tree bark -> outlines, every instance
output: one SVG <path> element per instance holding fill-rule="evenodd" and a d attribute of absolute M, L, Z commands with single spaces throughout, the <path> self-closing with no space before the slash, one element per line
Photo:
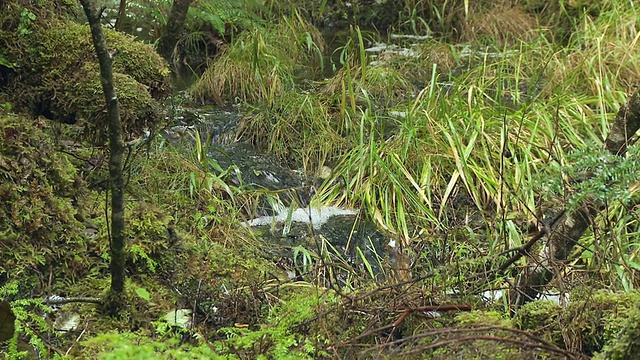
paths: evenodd
<path fill-rule="evenodd" d="M 88 19 L 94 44 L 100 67 L 100 77 L 106 103 L 108 126 L 108 140 L 110 153 L 109 164 L 109 172 L 111 196 L 111 205 L 110 258 L 111 283 L 109 293 L 105 302 L 105 308 L 111 315 L 116 315 L 123 306 L 124 300 L 125 261 L 124 220 L 124 186 L 122 165 L 124 146 L 118 100 L 114 87 L 112 67 L 112 55 L 109 53 L 100 22 L 100 15 L 102 11 L 97 11 L 94 0 L 80 0 Z"/>
<path fill-rule="evenodd" d="M 550 231 L 547 231 L 547 240 L 536 262 L 529 266 L 520 274 L 511 302 L 516 305 L 521 305 L 534 299 L 545 285 L 553 279 L 555 265 L 566 260 L 579 240 L 586 231 L 594 218 L 600 211 L 601 204 L 593 202 L 583 204 L 575 211 L 568 213 L 563 209 L 558 209 L 555 213 L 562 213 L 550 227 Z M 633 135 L 640 129 L 640 93 L 635 93 L 626 105 L 619 110 L 605 142 L 605 149 L 616 156 L 624 156 L 628 147 L 631 143 Z"/>
<path fill-rule="evenodd" d="M 115 30 L 120 31 L 122 31 L 126 17 L 126 0 L 120 0 L 119 6 L 118 13 L 115 25 Z"/>
<path fill-rule="evenodd" d="M 176 45 L 182 34 L 188 11 L 189 8 L 193 1 L 194 0 L 174 0 L 167 22 L 164 32 L 158 41 L 157 48 L 158 53 L 172 65 L 172 56 Z"/>

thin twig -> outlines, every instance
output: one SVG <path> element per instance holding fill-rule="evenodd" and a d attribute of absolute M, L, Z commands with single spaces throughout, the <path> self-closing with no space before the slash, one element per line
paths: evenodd
<path fill-rule="evenodd" d="M 64 305 L 70 303 L 93 303 L 98 305 L 102 305 L 102 300 L 98 298 L 88 297 L 74 297 L 70 298 L 66 298 L 46 299 L 42 302 L 47 305 Z"/>
<path fill-rule="evenodd" d="M 65 353 L 64 355 L 67 356 L 75 345 L 75 344 L 79 342 L 81 338 L 84 334 L 86 331 L 88 327 L 88 321 L 85 325 L 84 329 L 82 331 L 74 341 Z"/>

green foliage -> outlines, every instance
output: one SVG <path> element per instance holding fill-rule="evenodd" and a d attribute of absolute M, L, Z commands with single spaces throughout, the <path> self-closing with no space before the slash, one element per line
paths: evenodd
<path fill-rule="evenodd" d="M 174 243 L 178 239 L 171 239 L 170 230 L 173 218 L 167 215 L 163 209 L 151 204 L 142 202 L 127 204 L 125 214 L 126 227 L 124 235 L 127 240 L 127 264 L 131 275 L 146 273 L 154 274 L 158 271 L 162 274 L 169 272 L 181 265 L 179 254 L 179 249 L 174 248 Z M 105 227 L 100 227 L 105 230 L 100 232 L 95 238 L 99 246 L 100 252 L 105 260 L 109 260 L 109 242 Z M 99 224 L 105 219 L 96 219 Z"/>
<path fill-rule="evenodd" d="M 350 108 L 352 112 L 356 112 L 356 104 L 360 104 L 370 102 L 379 106 L 389 107 L 411 96 L 413 92 L 413 86 L 407 79 L 404 74 L 390 63 L 395 56 L 392 51 L 381 53 L 373 63 L 364 45 L 366 41 L 364 32 L 356 28 L 340 50 L 340 63 L 342 67 L 332 78 L 328 80 L 324 88 L 324 92 L 333 95 L 333 101 L 340 104 L 341 114 L 344 118 L 344 108 Z M 403 62 L 407 61 L 406 56 L 398 56 Z"/>
<path fill-rule="evenodd" d="M 0 184 L 0 226 L 2 253 L 0 271 L 15 274 L 26 268 L 44 266 L 59 262 L 73 268 L 76 260 L 67 256 L 72 251 L 81 251 L 88 243 L 82 236 L 82 224 L 73 217 L 81 211 L 74 199 L 80 196 L 85 196 L 87 189 L 71 161 L 70 156 L 58 151 L 54 148 L 52 136 L 26 119 L 10 115 L 0 115 L 0 133 L 4 140 L 0 144 L 0 175 L 3 180 Z"/>
<path fill-rule="evenodd" d="M 150 145 L 149 156 L 132 159 L 127 209 L 128 265 L 137 284 L 128 284 L 134 306 L 124 319 L 107 321 L 120 335 L 91 326 L 85 336 L 104 333 L 83 344 L 82 358 L 316 358 L 326 356 L 358 358 L 361 349 L 370 345 L 382 350 L 390 334 L 373 330 L 394 323 L 405 310 L 430 304 L 454 303 L 450 289 L 473 295 L 492 285 L 483 275 L 525 242 L 531 224 L 537 225 L 544 195 L 570 210 L 590 200 L 607 206 L 580 243 L 580 259 L 566 264 L 582 271 L 561 271 L 565 287 L 588 281 L 592 287 L 574 293 L 566 308 L 549 302 L 534 302 L 517 311 L 512 323 L 508 318 L 509 305 L 505 299 L 503 312 L 472 312 L 432 321 L 412 312 L 396 330 L 398 343 L 412 338 L 419 347 L 446 340 L 456 344 L 422 356 L 460 357 L 533 358 L 503 344 L 476 342 L 468 347 L 454 337 L 480 324 L 508 328 L 514 325 L 564 348 L 590 355 L 600 351 L 603 358 L 629 358 L 637 353 L 637 292 L 640 251 L 637 197 L 637 148 L 630 148 L 627 158 L 616 158 L 600 150 L 614 112 L 625 102 L 628 85 L 638 80 L 637 15 L 614 2 L 598 7 L 599 15 L 560 4 L 572 23 L 566 43 L 556 43 L 547 35 L 519 44 L 482 35 L 484 50 L 432 40 L 415 59 L 383 53 L 373 64 L 364 48 L 369 36 L 356 29 L 341 55 L 342 70 L 325 84 L 323 95 L 312 87 L 304 94 L 295 80 L 301 67 L 315 61 L 322 47 L 316 31 L 292 14 L 274 28 L 254 28 L 236 36 L 236 30 L 260 19 L 251 16 L 243 20 L 239 2 L 238 9 L 195 9 L 203 30 L 234 35 L 233 43 L 191 93 L 205 99 L 256 101 L 253 114 L 242 122 L 242 136 L 280 156 L 291 158 L 310 173 L 329 163 L 335 168 L 315 200 L 358 208 L 404 248 L 390 262 L 378 255 L 378 264 L 387 277 L 399 276 L 381 287 L 375 265 L 359 247 L 353 259 L 318 235 L 316 248 L 299 244 L 293 247 L 293 262 L 305 281 L 288 282 L 264 255 L 271 249 L 240 224 L 263 198 L 278 199 L 278 194 L 228 185 L 234 168 L 224 169 L 207 157 L 207 144 L 197 133 L 194 153 L 185 155 L 159 141 Z M 73 293 L 104 288 L 106 266 L 98 255 L 108 255 L 104 220 L 97 219 L 99 230 L 94 240 L 83 237 L 83 202 L 89 197 L 76 159 L 56 151 L 40 127 L 15 116 L 3 116 L 0 126 L 0 212 L 1 268 L 12 279 L 30 269 L 52 273 L 52 288 L 69 287 Z M 2 58 L 20 72 L 10 83 L 24 81 L 25 100 L 51 99 L 62 116 L 79 107 L 83 116 L 100 119 L 100 85 L 89 53 L 67 45 L 74 42 L 90 50 L 85 28 L 70 24 L 50 28 L 40 23 L 44 16 L 29 7 L 36 16 L 29 24 L 28 43 L 3 46 Z M 157 112 L 152 94 L 165 92 L 164 71 L 148 47 L 124 46 L 115 57 L 126 115 L 135 131 Z M 436 23 L 469 30 L 469 17 L 486 15 L 489 2 L 424 2 L 416 1 L 403 4 L 411 10 L 410 25 L 418 30 Z M 17 315 L 26 325 L 20 334 L 42 351 L 33 334 L 50 332 L 39 316 L 44 309 L 39 303 L 14 301 Z M 176 329 L 176 324 L 154 321 L 176 303 L 196 306 L 194 329 Z M 29 276 L 5 286 L 11 299 L 23 297 L 39 279 Z M 1 23 L 2 35 L 17 34 L 21 11 L 9 7 L 15 20 Z M 314 286 L 339 283 L 343 302 Z M 402 351 L 421 350 L 406 343 L 389 353 L 375 352 L 380 357 L 402 357 Z M 603 283 L 609 288 L 630 291 L 626 295 L 592 291 Z M 69 88 L 58 87 L 68 78 L 68 68 L 78 69 Z M 509 338 L 509 328 L 481 334 Z M 9 348 L 11 356 L 18 356 L 17 337 Z M 131 41 L 114 33 L 110 43 Z M 481 301 L 471 295 L 463 299 L 475 305 Z M 353 342 L 355 351 L 336 346 Z M 181 345 L 175 332 L 191 342 Z M 361 271 L 354 270 L 353 262 L 363 265 Z"/>
<path fill-rule="evenodd" d="M 281 305 L 272 309 L 266 323 L 258 329 L 254 330 L 233 327 L 223 328 L 217 331 L 226 336 L 228 340 L 221 342 L 228 352 L 237 354 L 243 358 L 247 356 L 259 359 L 275 358 L 280 359 L 311 359 L 322 354 L 316 346 L 323 343 L 324 339 L 318 335 L 310 334 L 301 334 L 294 331 L 297 327 L 301 326 L 315 316 L 317 307 L 322 304 L 329 305 L 335 301 L 334 296 L 319 297 L 317 293 L 312 292 L 294 295 Z"/>
<path fill-rule="evenodd" d="M 8 359 L 27 359 L 32 358 L 33 353 L 18 348 L 20 339 L 27 339 L 28 344 L 39 357 L 47 357 L 49 354 L 48 349 L 40 334 L 49 333 L 55 333 L 42 315 L 50 311 L 49 307 L 44 305 L 41 298 L 34 299 L 19 299 L 11 302 L 11 308 L 16 318 L 15 323 L 15 332 L 13 338 L 9 341 L 6 355 Z M 19 295 L 19 286 L 17 281 L 11 280 L 0 287 L 0 299 L 9 298 L 14 298 Z"/>
<path fill-rule="evenodd" d="M 549 178 L 548 185 L 540 192 L 548 195 L 563 196 L 568 202 L 568 209 L 573 210 L 578 206 L 586 204 L 611 204 L 617 202 L 627 205 L 631 198 L 630 186 L 636 183 L 640 169 L 640 165 L 633 159 L 640 154 L 637 146 L 629 146 L 627 156 L 621 157 L 610 153 L 598 145 L 586 147 L 568 154 L 565 161 L 569 166 L 552 168 L 557 171 L 555 175 Z"/>
<path fill-rule="evenodd" d="M 3 66 L 10 69 L 14 68 L 16 65 L 8 60 L 2 55 L 0 55 L 0 66 Z M 3 107 L 5 106 L 5 103 L 2 103 Z"/>
<path fill-rule="evenodd" d="M 315 171 L 350 145 L 344 142 L 338 131 L 340 127 L 338 118 L 331 114 L 331 109 L 316 95 L 302 93 L 295 91 L 287 91 L 271 100 L 265 101 L 255 106 L 252 116 L 243 119 L 239 127 L 238 131 L 244 138 L 276 155 L 289 158 L 298 165 L 302 165 L 306 171 Z"/>
<path fill-rule="evenodd" d="M 243 0 L 209 0 L 197 3 L 189 9 L 189 15 L 192 19 L 188 21 L 190 31 L 197 31 L 204 27 L 209 27 L 214 29 L 221 35 L 226 35 L 228 26 L 236 32 L 242 29 L 251 29 L 262 25 L 263 19 L 258 13 L 268 13 L 268 9 L 263 6 L 261 2 L 254 0 L 247 1 Z"/>
<path fill-rule="evenodd" d="M 322 49 L 324 45 L 318 30 L 306 20 L 294 15 L 291 19 L 283 19 L 275 28 L 247 30 L 235 38 L 229 49 L 224 52 L 205 72 L 190 90 L 190 94 L 197 100 L 202 102 L 212 100 L 218 103 L 236 99 L 243 101 L 255 102 L 262 100 L 272 101 L 284 92 L 294 87 L 294 71 L 308 67 L 313 61 L 317 53 L 316 47 Z M 308 46 L 310 38 L 315 46 Z"/>
<path fill-rule="evenodd" d="M 150 295 L 148 291 L 144 288 L 136 288 L 135 291 L 137 295 L 141 298 L 146 301 L 149 301 L 150 299 Z"/>
<path fill-rule="evenodd" d="M 198 346 L 194 346 L 187 344 L 181 344 L 178 336 L 163 340 L 152 340 L 135 334 L 127 333 L 106 333 L 84 342 L 83 345 L 89 350 L 96 351 L 100 359 L 120 360 L 127 359 L 138 359 L 142 360 L 152 358 L 167 358 L 179 360 L 194 359 L 233 359 L 233 357 L 227 356 L 220 356 L 211 348 L 206 344 L 202 344 Z"/>
<path fill-rule="evenodd" d="M 190 6 L 185 25 L 187 34 L 187 38 L 195 36 L 198 40 L 205 40 L 213 31 L 213 35 L 232 35 L 244 29 L 249 29 L 263 25 L 264 20 L 262 15 L 268 15 L 268 10 L 261 2 L 254 0 L 208 0 L 195 2 Z M 159 0 L 134 0 L 127 3 L 127 16 L 135 26 L 150 27 L 154 35 L 160 35 L 164 30 L 173 1 Z M 114 2 L 113 7 L 116 8 L 118 2 Z"/>
<path fill-rule="evenodd" d="M 17 31 L 18 35 L 27 35 L 31 33 L 30 27 L 32 22 L 36 19 L 36 15 L 27 8 L 23 8 L 20 13 L 20 20 Z"/>
<path fill-rule="evenodd" d="M 196 129 L 195 133 L 194 160 L 195 164 L 202 166 L 196 171 L 192 171 L 189 175 L 189 196 L 194 197 L 196 193 L 204 192 L 212 194 L 217 190 L 223 190 L 229 197 L 232 203 L 235 203 L 234 195 L 241 191 L 237 187 L 227 185 L 225 179 L 236 169 L 235 165 L 223 170 L 217 161 L 209 156 L 210 147 L 203 144 L 200 132 Z"/>
<path fill-rule="evenodd" d="M 598 227 L 611 227 L 611 235 L 595 233 L 584 237 L 579 255 L 590 269 L 599 268 L 603 277 L 618 281 L 620 287 L 628 291 L 637 287 L 635 272 L 640 267 L 637 260 L 640 253 L 635 237 L 637 233 L 637 208 L 630 205 L 637 202 L 638 196 L 637 178 L 640 171 L 637 162 L 633 160 L 638 154 L 638 147 L 634 145 L 629 147 L 625 157 L 613 155 L 599 146 L 586 147 L 568 154 L 565 158 L 565 167 L 555 163 L 547 169 L 551 175 L 540 181 L 541 186 L 539 192 L 544 194 L 552 201 L 564 201 L 568 211 L 574 211 L 580 207 L 590 206 L 604 209 L 606 215 L 595 221 Z M 620 259 L 619 262 L 610 262 L 612 258 Z M 603 237 L 608 241 L 602 242 Z"/>

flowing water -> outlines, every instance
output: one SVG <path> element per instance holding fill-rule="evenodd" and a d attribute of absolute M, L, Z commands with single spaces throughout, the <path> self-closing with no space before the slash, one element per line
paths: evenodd
<path fill-rule="evenodd" d="M 300 257 L 299 249 L 303 248 L 315 253 L 319 242 L 327 242 L 334 255 L 342 257 L 346 264 L 372 272 L 371 276 L 384 277 L 383 259 L 389 259 L 390 239 L 378 230 L 370 223 L 361 218 L 359 210 L 342 208 L 333 206 L 310 206 L 312 194 L 309 190 L 311 184 L 320 185 L 321 179 L 307 179 L 301 171 L 283 166 L 289 162 L 262 152 L 249 143 L 237 141 L 235 137 L 237 127 L 243 116 L 238 107 L 228 107 L 179 109 L 174 121 L 176 125 L 166 130 L 163 135 L 174 144 L 193 144 L 196 134 L 200 135 L 202 141 L 207 147 L 207 155 L 218 163 L 222 169 L 232 169 L 228 181 L 234 185 L 246 188 L 269 190 L 276 194 L 279 202 L 262 202 L 257 210 L 257 216 L 244 223 L 261 239 L 276 251 L 272 251 L 274 258 L 285 257 L 296 263 L 295 255 Z"/>

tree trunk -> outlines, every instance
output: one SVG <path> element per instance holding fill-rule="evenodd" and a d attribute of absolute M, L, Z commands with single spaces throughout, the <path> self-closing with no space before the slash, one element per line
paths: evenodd
<path fill-rule="evenodd" d="M 536 262 L 527 267 L 520 275 L 511 301 L 516 305 L 521 305 L 535 298 L 542 288 L 553 279 L 555 264 L 567 260 L 573 248 L 588 228 L 595 216 L 599 213 L 601 205 L 594 202 L 586 203 L 571 213 L 566 213 L 562 208 L 555 212 L 561 214 L 551 226 L 550 230 L 546 232 L 547 240 Z M 636 93 L 631 98 L 628 103 L 619 110 L 605 142 L 605 149 L 616 156 L 624 156 L 633 136 L 640 128 L 640 93 Z"/>
<path fill-rule="evenodd" d="M 157 48 L 158 53 L 171 64 L 175 46 L 180 38 L 183 30 L 189 8 L 193 0 L 174 0 L 167 22 L 164 32 L 158 41 Z"/>
<path fill-rule="evenodd" d="M 122 31 L 126 17 L 126 0 L 120 0 L 118 13 L 115 25 L 115 30 L 120 31 Z"/>
<path fill-rule="evenodd" d="M 124 299 L 123 295 L 125 274 L 124 209 L 124 186 L 122 170 L 122 165 L 124 146 L 118 100 L 114 86 L 112 68 L 112 55 L 109 53 L 100 22 L 100 15 L 102 11 L 98 11 L 93 0 L 80 0 L 89 22 L 96 52 L 100 66 L 101 83 L 105 97 L 108 122 L 108 137 L 110 154 L 109 163 L 109 172 L 111 196 L 111 207 L 110 256 L 111 284 L 109 293 L 105 302 L 105 308 L 111 315 L 116 315 L 123 306 Z"/>

